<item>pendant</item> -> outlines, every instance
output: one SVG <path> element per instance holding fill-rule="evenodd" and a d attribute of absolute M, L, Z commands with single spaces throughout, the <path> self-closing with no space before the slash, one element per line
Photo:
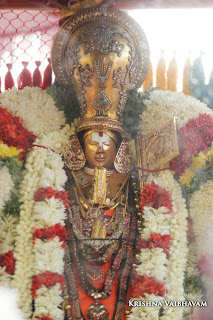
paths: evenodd
<path fill-rule="evenodd" d="M 91 267 L 87 270 L 87 274 L 90 279 L 94 281 L 98 280 L 100 278 L 104 275 L 104 273 L 102 269 L 96 265 L 95 265 Z"/>
<path fill-rule="evenodd" d="M 109 318 L 109 313 L 106 307 L 101 303 L 97 301 L 95 301 L 88 309 L 86 313 L 88 320 L 108 320 Z"/>

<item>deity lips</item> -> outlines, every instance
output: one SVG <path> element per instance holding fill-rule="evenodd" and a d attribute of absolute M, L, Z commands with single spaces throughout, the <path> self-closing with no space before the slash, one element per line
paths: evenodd
<path fill-rule="evenodd" d="M 106 157 L 104 156 L 102 157 L 95 157 L 95 160 L 99 162 L 102 162 L 106 160 Z"/>

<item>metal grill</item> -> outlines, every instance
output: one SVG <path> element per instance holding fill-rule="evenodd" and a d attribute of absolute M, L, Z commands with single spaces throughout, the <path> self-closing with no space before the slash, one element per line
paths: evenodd
<path fill-rule="evenodd" d="M 23 10 L 2 10 L 0 13 L 0 47 L 1 89 L 4 90 L 5 86 L 5 76 L 9 69 L 11 69 L 11 73 L 16 87 L 17 85 L 17 78 L 23 69 L 23 65 L 27 65 L 27 68 L 32 76 L 36 66 L 36 61 L 39 66 L 42 77 L 44 71 L 48 64 L 48 58 L 50 58 L 51 46 L 53 38 L 59 27 L 59 10 L 51 11 Z"/>

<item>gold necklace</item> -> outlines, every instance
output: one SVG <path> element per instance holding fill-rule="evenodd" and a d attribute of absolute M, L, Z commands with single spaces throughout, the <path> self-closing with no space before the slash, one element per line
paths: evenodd
<path fill-rule="evenodd" d="M 88 173 L 86 174 L 90 175 L 94 176 L 95 173 L 95 169 L 94 168 L 84 167 L 84 169 L 83 169 L 85 173 Z M 106 173 L 107 177 L 111 176 L 113 174 L 114 170 L 107 170 Z"/>
<path fill-rule="evenodd" d="M 120 188 L 114 197 L 110 202 L 111 203 L 107 204 L 107 207 L 108 207 L 112 206 L 114 209 L 115 205 L 112 205 L 116 200 L 120 194 L 124 187 L 126 183 L 129 178 L 128 175 L 122 184 Z M 72 174 L 74 179 L 75 180 L 77 189 L 80 194 L 81 197 L 84 203 L 88 204 L 88 201 L 83 194 L 77 180 L 75 176 L 75 174 L 72 170 Z M 81 202 L 78 195 L 75 187 L 74 188 L 75 195 L 79 203 L 79 206 L 82 207 Z M 106 206 L 102 205 L 101 207 L 99 204 L 98 209 L 102 209 Z M 91 206 L 93 207 L 91 208 L 97 208 L 95 207 Z M 85 210 L 82 211 L 85 212 Z M 85 217 L 86 219 L 86 216 Z"/>

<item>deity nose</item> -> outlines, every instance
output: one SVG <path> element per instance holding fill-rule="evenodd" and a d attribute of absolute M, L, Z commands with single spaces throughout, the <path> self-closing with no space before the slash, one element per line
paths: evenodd
<path fill-rule="evenodd" d="M 104 144 L 99 145 L 101 144 L 98 145 L 97 153 L 103 153 L 104 152 L 103 145 Z"/>

